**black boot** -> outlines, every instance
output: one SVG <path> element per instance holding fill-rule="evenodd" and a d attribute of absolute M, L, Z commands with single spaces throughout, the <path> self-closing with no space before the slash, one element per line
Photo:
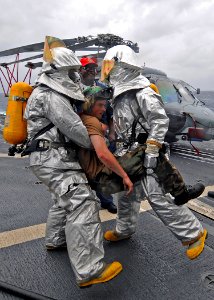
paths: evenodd
<path fill-rule="evenodd" d="M 195 185 L 191 186 L 186 186 L 185 190 L 179 195 L 175 197 L 174 202 L 177 205 L 182 205 L 186 203 L 190 200 L 198 197 L 202 194 L 205 188 L 205 186 L 201 183 L 196 183 Z"/>
<path fill-rule="evenodd" d="M 115 214 L 117 213 L 117 207 L 113 202 L 106 205 L 107 204 L 101 204 L 101 207 L 108 210 L 110 213 Z"/>

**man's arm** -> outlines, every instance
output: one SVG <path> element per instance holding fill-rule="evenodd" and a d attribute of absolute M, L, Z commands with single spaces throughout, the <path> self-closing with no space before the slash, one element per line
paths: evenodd
<path fill-rule="evenodd" d="M 126 173 L 113 155 L 108 149 L 105 142 L 104 138 L 98 135 L 90 135 L 90 138 L 95 150 L 98 157 L 103 164 L 114 172 L 121 177 L 122 177 L 124 186 L 128 189 L 127 195 L 130 194 L 133 190 L 133 184 Z"/>

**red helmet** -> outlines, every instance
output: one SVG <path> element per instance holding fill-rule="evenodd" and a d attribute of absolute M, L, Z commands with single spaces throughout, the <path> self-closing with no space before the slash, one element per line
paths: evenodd
<path fill-rule="evenodd" d="M 82 57 L 80 60 L 81 63 L 83 67 L 84 67 L 89 64 L 95 64 L 97 68 L 98 64 L 97 66 L 97 59 L 94 57 Z"/>

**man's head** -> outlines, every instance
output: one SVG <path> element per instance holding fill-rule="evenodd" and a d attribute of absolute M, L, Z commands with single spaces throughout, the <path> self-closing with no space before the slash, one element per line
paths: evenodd
<path fill-rule="evenodd" d="M 82 106 L 83 112 L 87 114 L 89 114 L 98 118 L 99 119 L 101 119 L 103 114 L 106 110 L 106 108 L 107 100 L 111 97 L 109 89 L 104 89 L 98 86 L 93 86 L 86 89 L 85 89 L 83 93 L 84 93 L 86 100 L 86 101 Z"/>
<path fill-rule="evenodd" d="M 95 78 L 95 77 L 97 73 L 97 60 L 96 58 L 86 57 L 82 57 L 80 60 L 82 67 L 80 68 L 80 72 L 82 79 L 82 83 L 88 86 L 89 86 L 93 85 Z"/>

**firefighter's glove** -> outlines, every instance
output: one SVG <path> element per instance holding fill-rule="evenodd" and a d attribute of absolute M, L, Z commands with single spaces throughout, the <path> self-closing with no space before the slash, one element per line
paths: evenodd
<path fill-rule="evenodd" d="M 144 166 L 147 170 L 156 168 L 157 164 L 157 158 L 159 155 L 160 146 L 153 144 L 147 143 L 147 147 L 145 151 Z"/>
<path fill-rule="evenodd" d="M 152 156 L 149 154 L 145 154 L 144 163 L 144 167 L 147 169 L 152 169 L 156 168 L 157 164 L 157 157 Z"/>

